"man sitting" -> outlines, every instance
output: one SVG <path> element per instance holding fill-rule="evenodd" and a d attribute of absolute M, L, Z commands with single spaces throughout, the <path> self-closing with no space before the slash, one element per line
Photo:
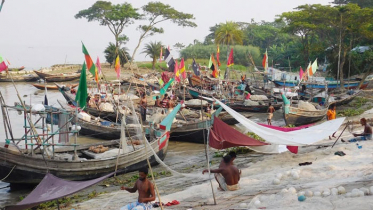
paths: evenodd
<path fill-rule="evenodd" d="M 229 155 L 223 156 L 224 164 L 219 165 L 219 169 L 214 169 L 209 171 L 212 173 L 215 173 L 215 178 L 218 183 L 219 183 L 219 188 L 217 189 L 224 191 L 233 191 L 239 189 L 238 182 L 240 179 L 240 173 L 237 167 L 232 164 L 232 157 Z M 208 172 L 207 168 L 201 173 L 205 174 L 204 173 Z"/>
<path fill-rule="evenodd" d="M 122 210 L 147 210 L 152 208 L 152 204 L 150 202 L 155 200 L 155 196 L 154 187 L 152 183 L 147 179 L 148 172 L 148 168 L 144 168 L 139 170 L 139 178 L 136 182 L 133 188 L 130 188 L 122 186 L 120 190 L 126 190 L 131 193 L 135 193 L 137 190 L 139 194 L 138 199 L 138 201 L 136 202 L 131 203 L 119 209 Z"/>
<path fill-rule="evenodd" d="M 366 118 L 361 118 L 360 121 L 361 125 L 364 126 L 364 132 L 360 134 L 354 134 L 353 133 L 354 137 L 358 137 L 359 138 L 354 138 L 347 141 L 352 142 L 354 142 L 364 140 L 372 140 L 372 128 L 367 122 Z M 342 142 L 346 142 L 343 140 L 342 138 Z"/>

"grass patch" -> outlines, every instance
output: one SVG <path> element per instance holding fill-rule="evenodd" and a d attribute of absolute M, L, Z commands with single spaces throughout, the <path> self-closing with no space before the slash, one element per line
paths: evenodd
<path fill-rule="evenodd" d="M 343 116 L 347 117 L 356 116 L 361 114 L 366 110 L 362 109 L 358 109 L 348 108 L 350 109 L 346 109 L 338 112 L 338 116 Z"/>

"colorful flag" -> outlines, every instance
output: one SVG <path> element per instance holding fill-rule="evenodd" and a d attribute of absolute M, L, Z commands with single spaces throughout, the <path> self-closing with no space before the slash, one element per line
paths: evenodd
<path fill-rule="evenodd" d="M 167 63 L 171 58 L 173 56 L 170 56 L 170 52 L 169 49 L 167 49 L 165 50 L 164 59 L 163 60 Z"/>
<path fill-rule="evenodd" d="M 45 83 L 45 94 L 44 101 L 44 105 L 48 105 L 47 92 L 47 87 Z"/>
<path fill-rule="evenodd" d="M 161 89 L 160 91 L 161 95 L 164 95 L 166 92 L 168 88 L 172 83 L 174 80 L 174 78 L 171 78 L 167 84 L 162 88 Z"/>
<path fill-rule="evenodd" d="M 184 59 L 183 57 L 180 63 L 179 70 L 184 80 L 186 77 L 186 73 L 185 68 Z"/>
<path fill-rule="evenodd" d="M 120 80 L 120 76 L 121 72 L 120 63 L 119 55 L 118 55 L 115 62 L 115 70 L 117 74 L 117 79 Z"/>
<path fill-rule="evenodd" d="M 263 58 L 262 63 L 264 70 L 265 71 L 267 71 L 268 67 L 268 59 L 267 48 Z"/>
<path fill-rule="evenodd" d="M 7 69 L 8 67 L 2 57 L 1 55 L 0 58 L 0 72 L 1 72 Z"/>
<path fill-rule="evenodd" d="M 175 61 L 174 70 L 175 80 L 179 82 L 180 82 L 180 73 L 177 63 L 177 61 Z"/>
<path fill-rule="evenodd" d="M 163 86 L 164 82 L 161 77 L 158 82 L 161 88 Z"/>
<path fill-rule="evenodd" d="M 233 50 L 233 49 L 232 47 L 228 58 L 227 65 L 229 67 L 233 65 L 234 65 Z"/>
<path fill-rule="evenodd" d="M 302 80 L 304 72 L 301 66 L 300 68 L 299 77 L 300 75 L 299 79 Z"/>
<path fill-rule="evenodd" d="M 312 74 L 316 74 L 315 73 L 317 70 L 318 66 L 317 61 L 317 57 L 314 62 L 312 64 Z"/>
<path fill-rule="evenodd" d="M 200 71 L 198 66 L 194 58 L 193 59 L 192 67 L 195 75 L 198 76 L 200 75 Z"/>
<path fill-rule="evenodd" d="M 216 55 L 217 59 L 217 62 L 218 66 L 221 66 L 220 60 L 219 56 L 220 58 L 220 53 L 219 44 L 217 47 L 217 57 Z"/>
<path fill-rule="evenodd" d="M 101 71 L 101 65 L 99 59 L 99 57 L 97 57 L 96 64 L 98 72 L 98 74 L 99 74 L 103 73 Z"/>
<path fill-rule="evenodd" d="M 76 94 L 75 100 L 78 104 L 79 107 L 84 108 L 85 108 L 87 101 L 88 94 L 87 89 L 86 72 L 86 64 L 84 61 L 82 68 L 80 77 L 78 90 Z"/>
<path fill-rule="evenodd" d="M 160 56 L 159 61 L 160 63 L 162 60 L 162 53 L 163 47 L 161 46 Z"/>
<path fill-rule="evenodd" d="M 96 67 L 91 58 L 88 52 L 83 43 L 82 44 L 82 50 L 85 56 L 85 59 L 88 70 L 91 74 L 95 76 L 95 80 L 98 84 L 98 75 Z"/>
<path fill-rule="evenodd" d="M 209 63 L 209 67 L 213 72 L 212 71 L 212 76 L 216 78 L 218 77 L 218 69 L 215 61 L 214 56 L 212 53 L 210 59 Z"/>

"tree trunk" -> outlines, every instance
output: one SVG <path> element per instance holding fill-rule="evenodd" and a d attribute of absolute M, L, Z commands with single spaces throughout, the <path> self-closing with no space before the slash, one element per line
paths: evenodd
<path fill-rule="evenodd" d="M 371 71 L 372 73 L 372 68 L 370 67 L 369 66 L 366 72 L 365 72 L 362 79 L 359 84 L 357 89 L 359 90 L 362 85 L 364 82 L 367 76 L 370 75 Z"/>
<path fill-rule="evenodd" d="M 343 89 L 344 89 L 344 81 L 343 77 L 344 79 L 343 67 L 345 63 L 347 54 L 347 50 L 344 50 L 342 58 L 340 65 L 340 75 L 339 73 L 340 79 L 339 77 L 340 81 L 340 88 Z"/>
<path fill-rule="evenodd" d="M 156 57 L 153 57 L 152 65 L 152 69 L 155 70 Z"/>
<path fill-rule="evenodd" d="M 227 64 L 226 70 L 224 77 L 224 79 L 229 79 L 229 68 Z M 227 45 L 227 63 L 228 63 L 229 56 L 230 50 L 229 52 L 230 45 Z"/>
<path fill-rule="evenodd" d="M 119 40 L 119 34 L 117 34 L 115 35 L 116 47 L 115 52 L 115 56 L 114 61 L 116 58 L 119 54 L 119 43 L 118 38 Z"/>

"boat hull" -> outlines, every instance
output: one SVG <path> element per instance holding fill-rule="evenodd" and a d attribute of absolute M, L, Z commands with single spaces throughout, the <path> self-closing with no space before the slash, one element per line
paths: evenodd
<path fill-rule="evenodd" d="M 1 166 L 0 177 L 4 177 L 9 175 L 3 182 L 14 184 L 38 184 L 44 177 L 47 171 L 60 178 L 73 181 L 88 180 L 100 177 L 115 171 L 117 157 L 113 157 L 108 159 L 98 160 L 90 159 L 92 160 L 74 161 L 54 160 L 46 158 L 45 162 L 43 158 L 28 156 L 20 154 L 15 154 L 6 148 L 0 147 L 0 168 Z M 118 161 L 118 174 L 131 172 L 147 166 L 146 154 L 144 149 L 138 149 L 138 150 L 125 154 L 119 156 Z M 152 146 L 158 156 L 163 160 L 167 154 L 168 140 L 167 141 L 164 147 L 159 150 L 158 147 L 158 141 L 152 142 Z M 154 165 L 158 164 L 152 152 L 148 148 L 147 155 L 151 164 Z M 15 164 L 16 167 L 11 171 Z M 46 165 L 47 162 L 48 168 Z"/>
<path fill-rule="evenodd" d="M 271 81 L 275 84 L 276 87 L 294 87 L 298 86 L 298 83 L 287 82 L 279 81 L 275 81 Z M 325 85 L 323 84 L 306 84 L 306 88 L 309 89 L 325 89 Z M 349 89 L 356 89 L 358 86 L 360 82 L 359 81 L 357 82 L 344 83 L 344 88 Z M 336 89 L 337 88 L 341 87 L 341 85 L 339 84 L 328 84 L 328 90 Z M 368 86 L 369 82 L 365 81 L 367 82 L 364 82 L 360 88 L 360 89 L 364 89 Z"/>
<path fill-rule="evenodd" d="M 234 110 L 238 112 L 255 112 L 266 113 L 268 109 L 269 106 L 267 105 L 261 105 L 245 106 L 242 104 L 229 104 L 228 106 Z M 274 110 L 279 110 L 281 108 L 282 104 L 275 104 L 271 105 L 276 109 Z"/>
<path fill-rule="evenodd" d="M 326 116 L 327 110 L 327 109 L 320 110 L 314 111 L 309 111 L 303 110 L 296 108 L 291 107 L 290 110 L 290 112 L 288 114 L 284 113 L 284 118 L 286 125 L 293 125 L 297 126 L 309 124 L 317 122 L 321 120 Z"/>

